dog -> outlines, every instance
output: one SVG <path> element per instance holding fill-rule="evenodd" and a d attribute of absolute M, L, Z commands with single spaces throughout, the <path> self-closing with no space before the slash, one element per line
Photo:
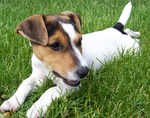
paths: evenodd
<path fill-rule="evenodd" d="M 7 100 L 0 106 L 0 110 L 3 112 L 12 111 L 16 111 L 23 103 L 28 95 L 30 95 L 38 87 L 36 86 L 41 86 L 44 81 L 49 77 L 54 76 L 52 80 L 56 86 L 49 88 L 31 107 L 27 112 L 26 116 L 29 118 L 37 118 L 41 116 L 43 117 L 53 100 L 54 100 L 65 94 L 67 91 L 71 92 L 79 88 L 80 84 L 80 79 L 85 77 L 88 73 L 90 65 L 93 65 L 93 69 L 98 69 L 106 62 L 113 59 L 115 57 L 119 57 L 119 52 L 123 52 L 126 53 L 129 49 L 129 52 L 134 51 L 135 53 L 139 51 L 139 40 L 134 38 L 138 38 L 140 34 L 139 32 L 135 32 L 129 29 L 123 30 L 123 29 L 127 22 L 131 11 L 132 5 L 130 1 L 124 8 L 120 17 L 117 23 L 112 27 L 104 30 L 82 35 L 81 30 L 81 19 L 80 15 L 72 12 L 67 11 L 57 15 L 52 14 L 48 15 L 44 15 L 40 14 L 31 16 L 23 21 L 17 26 L 16 31 L 21 35 L 29 40 L 31 44 L 33 50 L 32 61 L 32 74 L 28 78 L 23 81 L 17 90 L 14 95 Z"/>

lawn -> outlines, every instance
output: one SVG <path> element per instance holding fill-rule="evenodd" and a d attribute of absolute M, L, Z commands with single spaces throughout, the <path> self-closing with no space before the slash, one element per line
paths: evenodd
<path fill-rule="evenodd" d="M 91 70 L 86 79 L 81 82 L 82 84 L 81 88 L 77 91 L 71 94 L 62 97 L 56 101 L 53 102 L 49 108 L 45 118 L 150 118 L 150 12 L 150 0 L 132 0 L 133 8 L 131 16 L 128 23 L 126 27 L 129 27 L 133 30 L 141 32 L 140 43 L 140 47 L 142 48 L 141 53 L 134 55 L 130 55 L 128 54 L 124 56 L 120 55 L 121 56 L 118 60 L 114 59 L 113 61 L 106 64 L 102 69 L 95 71 Z M 15 29 L 18 23 L 23 20 L 27 17 L 34 14 L 55 14 L 60 13 L 66 10 L 74 11 L 80 14 L 82 18 L 82 32 L 87 33 L 99 30 L 101 30 L 114 25 L 120 16 L 121 12 L 128 0 L 65 0 L 4 0 L 0 0 L 0 105 L 5 100 L 7 100 L 15 91 L 23 80 L 29 76 L 31 72 L 31 60 L 32 50 L 27 40 L 24 38 L 16 34 Z M 47 81 L 42 87 L 34 92 L 33 95 L 28 97 L 26 101 L 19 110 L 11 115 L 11 118 L 24 118 L 27 111 L 31 106 L 40 96 L 46 89 L 53 85 L 51 81 Z"/>

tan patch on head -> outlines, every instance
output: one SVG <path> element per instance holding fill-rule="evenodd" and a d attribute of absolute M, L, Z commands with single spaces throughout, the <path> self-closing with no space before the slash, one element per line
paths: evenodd
<path fill-rule="evenodd" d="M 51 49 L 49 47 L 35 44 L 33 46 L 33 50 L 36 56 L 47 66 L 50 70 L 55 71 L 64 77 L 66 77 L 69 71 L 73 70 L 75 69 L 77 65 L 77 61 L 76 61 L 72 50 L 68 49 L 67 49 L 60 51 L 54 51 Z M 67 46 L 66 48 L 68 48 Z"/>
<path fill-rule="evenodd" d="M 62 32 L 59 30 L 57 30 L 54 35 L 53 35 L 49 38 L 48 45 L 50 45 L 56 42 L 60 43 L 62 46 L 62 50 L 66 50 L 66 49 L 71 47 L 70 42 L 69 44 L 69 40 L 67 36 L 68 35 L 66 35 Z"/>

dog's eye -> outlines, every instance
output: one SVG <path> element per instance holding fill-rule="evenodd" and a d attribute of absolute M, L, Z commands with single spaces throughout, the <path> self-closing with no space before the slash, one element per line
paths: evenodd
<path fill-rule="evenodd" d="M 48 46 L 52 49 L 57 51 L 61 49 L 62 46 L 61 45 L 59 42 L 56 42 L 51 44 Z"/>

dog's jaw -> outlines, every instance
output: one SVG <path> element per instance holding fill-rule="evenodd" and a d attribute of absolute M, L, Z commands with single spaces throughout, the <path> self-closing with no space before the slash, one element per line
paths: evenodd
<path fill-rule="evenodd" d="M 80 80 L 72 81 L 74 80 L 63 80 L 63 82 L 70 86 L 75 87 L 79 86 L 80 84 Z"/>
<path fill-rule="evenodd" d="M 78 80 L 74 80 L 74 79 L 72 76 L 67 78 L 72 78 L 72 80 L 67 79 L 63 77 L 58 73 L 54 71 L 51 72 L 57 77 L 64 80 L 63 81 L 63 82 L 70 86 L 75 87 L 79 85 L 80 84 L 80 80 L 76 78 L 78 77 L 75 77 L 75 79 L 76 79 Z"/>

